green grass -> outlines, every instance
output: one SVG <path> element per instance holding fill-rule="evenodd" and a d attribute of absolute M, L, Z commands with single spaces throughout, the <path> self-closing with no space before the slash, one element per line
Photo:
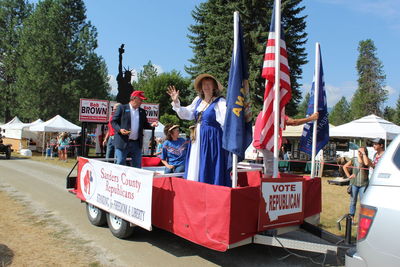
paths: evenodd
<path fill-rule="evenodd" d="M 31 157 L 23 156 L 15 152 L 12 152 L 12 157 L 15 158 L 25 158 L 30 159 L 36 161 L 43 162 L 59 166 L 70 168 L 72 168 L 76 162 L 76 158 L 68 158 L 67 162 L 60 161 L 57 157 L 49 158 L 45 158 L 45 156 L 38 152 L 32 152 L 32 156 Z"/>
<path fill-rule="evenodd" d="M 345 220 L 341 221 L 341 226 L 342 230 L 339 232 L 336 221 L 345 214 L 349 212 L 350 197 L 346 190 L 347 186 L 330 185 L 327 181 L 333 177 L 324 177 L 321 179 L 322 187 L 322 211 L 320 220 L 321 226 L 323 229 L 335 234 L 338 235 L 344 236 L 345 232 Z M 352 236 L 355 237 L 356 235 L 357 227 L 356 225 L 352 227 Z M 359 204 L 358 202 L 356 214 L 359 209 Z M 358 221 L 358 218 L 355 219 Z"/>

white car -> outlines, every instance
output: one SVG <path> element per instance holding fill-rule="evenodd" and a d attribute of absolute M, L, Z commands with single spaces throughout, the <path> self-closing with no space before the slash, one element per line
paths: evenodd
<path fill-rule="evenodd" d="M 390 145 L 376 167 L 372 175 L 367 188 L 361 201 L 361 208 L 359 212 L 359 217 L 356 247 L 348 250 L 345 259 L 346 266 L 379 266 L 383 267 L 392 266 L 400 267 L 400 136 L 398 136 Z"/>

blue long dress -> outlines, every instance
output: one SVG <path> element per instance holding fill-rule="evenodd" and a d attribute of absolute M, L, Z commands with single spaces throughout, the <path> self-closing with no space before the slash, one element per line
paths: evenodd
<path fill-rule="evenodd" d="M 231 186 L 231 181 L 229 173 L 227 171 L 227 157 L 228 153 L 222 147 L 222 138 L 223 134 L 221 126 L 217 121 L 214 107 L 219 100 L 217 97 L 202 113 L 200 128 L 200 152 L 199 161 L 200 161 L 198 181 L 211 184 L 226 186 Z M 195 108 L 195 116 L 196 122 L 199 115 L 197 108 L 203 99 L 199 99 Z M 189 164 L 191 145 L 189 145 L 186 160 L 186 166 L 190 165 Z M 187 168 L 185 172 L 185 177 L 187 177 Z"/>

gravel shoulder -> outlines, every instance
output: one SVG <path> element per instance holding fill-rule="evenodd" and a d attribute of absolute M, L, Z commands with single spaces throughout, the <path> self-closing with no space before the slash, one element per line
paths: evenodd
<path fill-rule="evenodd" d="M 108 264 L 101 263 L 92 247 L 86 246 L 87 241 L 77 238 L 71 238 L 70 231 L 67 227 L 53 217 L 50 213 L 38 212 L 33 212 L 28 202 L 9 189 L 11 188 L 0 187 L 0 266 L 104 266 Z"/>

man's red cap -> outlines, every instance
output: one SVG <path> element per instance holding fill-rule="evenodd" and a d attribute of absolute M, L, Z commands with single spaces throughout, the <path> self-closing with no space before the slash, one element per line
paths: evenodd
<path fill-rule="evenodd" d="M 142 91 L 136 91 L 132 92 L 132 93 L 130 97 L 132 98 L 133 97 L 137 97 L 143 100 L 147 100 L 148 99 L 144 96 L 144 92 Z"/>

